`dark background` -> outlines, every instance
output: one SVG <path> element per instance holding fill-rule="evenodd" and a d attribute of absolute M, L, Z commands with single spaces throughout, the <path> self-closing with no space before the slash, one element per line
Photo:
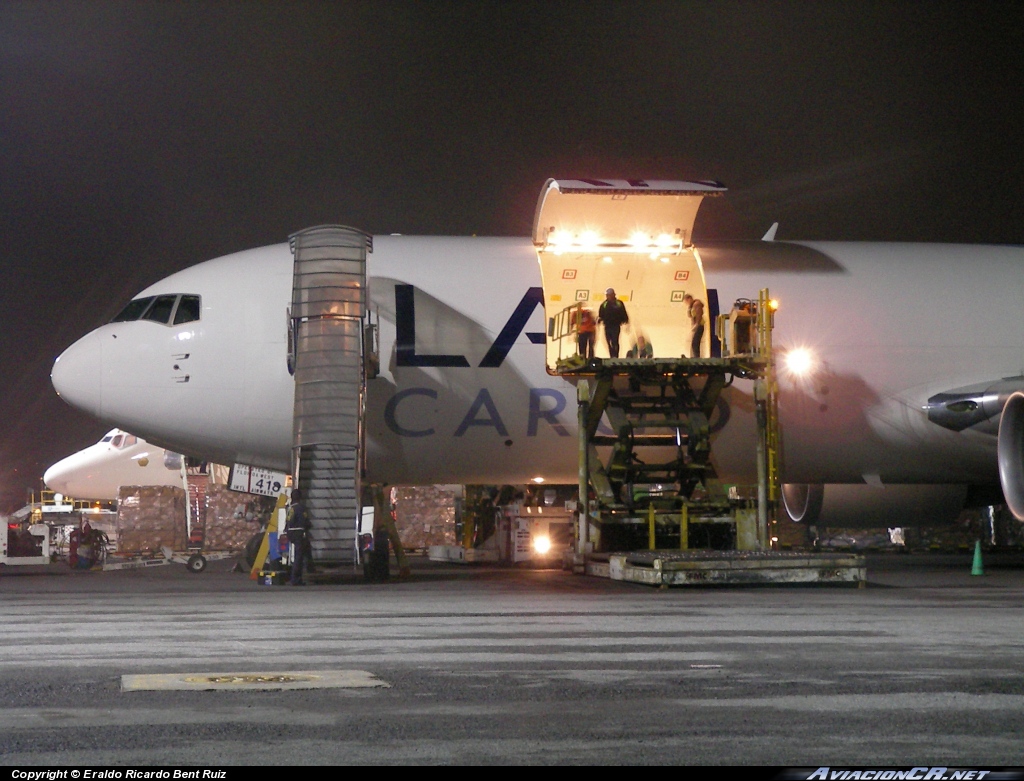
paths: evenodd
<path fill-rule="evenodd" d="M 0 510 L 20 506 L 50 463 L 95 441 L 109 427 L 63 405 L 49 385 L 49 369 L 62 348 L 115 314 L 136 291 L 176 270 L 222 254 L 283 240 L 295 230 L 319 223 L 345 223 L 376 233 L 528 235 L 538 192 L 547 177 L 718 178 L 731 188 L 727 197 L 705 203 L 695 238 L 757 238 L 778 219 L 778 238 L 1024 243 L 1024 153 L 1021 148 L 1024 11 L 1009 3 L 552 2 L 124 3 L 90 2 L 0 3 L 0 251 L 3 263 L 0 398 Z"/>

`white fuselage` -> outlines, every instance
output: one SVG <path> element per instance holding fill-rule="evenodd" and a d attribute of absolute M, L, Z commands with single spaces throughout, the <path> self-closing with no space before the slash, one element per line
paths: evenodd
<path fill-rule="evenodd" d="M 990 246 L 757 242 L 750 245 L 700 249 L 707 283 L 727 313 L 734 299 L 755 297 L 764 286 L 781 302 L 773 338 L 780 352 L 807 346 L 817 359 L 810 375 L 796 379 L 779 370 L 784 482 L 817 483 L 864 482 L 993 483 L 997 480 L 994 436 L 971 430 L 953 432 L 931 423 L 921 409 L 929 396 L 957 387 L 1024 374 L 1024 321 L 1016 315 L 1024 290 L 1024 248 Z M 545 312 L 537 305 L 497 366 L 480 366 L 524 296 L 541 284 L 536 253 L 530 240 L 509 238 L 375 237 L 367 268 L 372 307 L 380 314 L 381 373 L 367 387 L 368 478 L 393 484 L 458 483 L 522 483 L 539 476 L 554 484 L 577 481 L 576 392 L 572 384 L 545 371 L 544 348 L 527 334 L 545 334 Z M 233 254 L 188 268 L 144 290 L 139 297 L 181 293 L 202 296 L 201 319 L 176 326 L 141 320 L 104 325 L 82 338 L 59 358 L 53 369 L 54 386 L 69 403 L 171 449 L 222 463 L 240 462 L 287 470 L 290 465 L 294 384 L 286 363 L 293 260 L 286 243 Z M 725 394 L 727 422 L 715 418 L 714 461 L 724 478 L 753 479 L 752 386 L 739 379 Z M 414 286 L 416 351 L 420 355 L 462 355 L 468 367 L 397 366 L 395 346 L 396 284 Z"/>
<path fill-rule="evenodd" d="M 117 499 L 121 486 L 183 486 L 183 478 L 180 469 L 181 459 L 173 452 L 170 467 L 165 456 L 167 451 L 131 434 L 115 429 L 106 434 L 100 441 L 59 461 L 47 469 L 43 479 L 48 488 L 65 496 L 79 499 L 108 501 Z"/>

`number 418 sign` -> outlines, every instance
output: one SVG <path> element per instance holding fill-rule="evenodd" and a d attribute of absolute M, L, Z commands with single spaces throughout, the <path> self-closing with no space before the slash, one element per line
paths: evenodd
<path fill-rule="evenodd" d="M 231 469 L 229 477 L 228 486 L 231 490 L 248 493 L 276 497 L 284 491 L 287 474 L 241 464 L 234 464 Z"/>

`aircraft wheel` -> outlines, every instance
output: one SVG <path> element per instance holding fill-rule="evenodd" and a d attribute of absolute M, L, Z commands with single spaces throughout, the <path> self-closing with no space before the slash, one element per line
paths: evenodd
<path fill-rule="evenodd" d="M 207 560 L 200 554 L 195 554 L 190 556 L 186 564 L 188 571 L 197 574 L 203 572 L 207 565 Z"/>

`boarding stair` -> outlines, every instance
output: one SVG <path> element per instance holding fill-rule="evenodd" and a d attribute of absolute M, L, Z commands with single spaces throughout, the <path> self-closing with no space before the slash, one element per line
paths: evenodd
<path fill-rule="evenodd" d="M 201 544 L 205 536 L 208 504 L 207 499 L 210 479 L 206 467 L 186 467 L 183 463 L 182 470 L 184 481 L 184 486 L 187 492 L 186 501 L 186 516 L 189 546 Z"/>
<path fill-rule="evenodd" d="M 312 524 L 310 539 L 314 562 L 333 564 L 354 564 L 358 558 L 356 541 L 365 450 L 364 416 L 366 371 L 364 353 L 367 309 L 366 256 L 372 249 L 372 238 L 363 232 L 343 226 L 318 226 L 301 231 L 289 237 L 294 258 L 292 306 L 290 311 L 295 389 L 293 440 L 293 482 L 302 491 Z"/>

